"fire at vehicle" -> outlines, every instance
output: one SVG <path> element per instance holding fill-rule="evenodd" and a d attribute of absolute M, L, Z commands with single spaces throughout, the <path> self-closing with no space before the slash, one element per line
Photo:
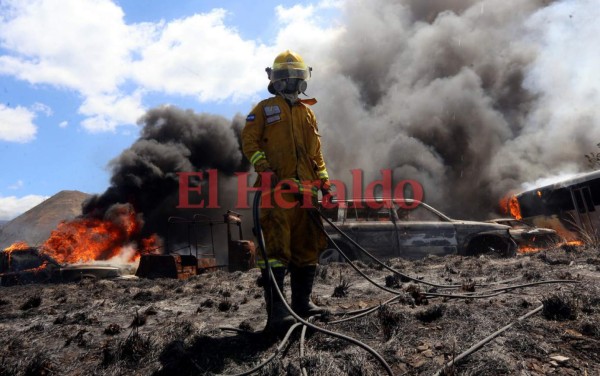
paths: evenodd
<path fill-rule="evenodd" d="M 60 223 L 40 248 L 45 253 L 56 259 L 60 263 L 77 263 L 111 259 L 116 257 L 123 258 L 125 262 L 133 262 L 137 260 L 140 254 L 148 251 L 153 245 L 154 241 L 153 237 L 137 241 L 143 222 L 140 215 L 136 214 L 131 205 L 123 204 L 114 206 L 104 219 L 90 218 L 83 217 Z"/>
<path fill-rule="evenodd" d="M 169 218 L 169 228 L 185 226 L 188 237 L 186 244 L 169 239 L 169 233 L 165 243 L 156 233 L 146 237 L 141 237 L 141 230 L 144 224 L 141 215 L 136 213 L 130 204 L 118 204 L 112 206 L 103 219 L 83 217 L 61 222 L 41 246 L 31 246 L 25 242 L 16 242 L 0 253 L 0 275 L 3 285 L 43 282 L 61 282 L 74 281 L 86 278 L 113 278 L 132 273 L 137 268 L 137 276 L 152 278 L 159 277 L 183 279 L 210 270 L 229 268 L 230 271 L 250 269 L 254 262 L 254 245 L 252 241 L 243 240 L 241 215 L 229 210 L 220 221 L 198 214 L 191 219 L 173 217 Z M 228 263 L 224 265 L 217 265 L 215 254 L 224 250 L 214 248 L 223 234 L 216 229 L 225 226 L 228 256 Z M 210 235 L 210 252 L 200 251 L 199 241 L 207 230 Z"/>
<path fill-rule="evenodd" d="M 557 243 L 575 246 L 585 243 L 596 244 L 600 229 L 600 170 L 588 173 L 578 174 L 568 179 L 564 179 L 552 184 L 534 188 L 517 194 L 511 194 L 502 199 L 499 206 L 505 215 L 509 215 L 534 229 L 540 229 L 547 233 L 549 229 L 556 232 L 561 241 Z M 543 247 L 533 244 L 528 244 L 520 247 L 521 252 L 536 251 Z M 537 237 L 538 241 L 546 241 L 545 237 L 538 231 Z M 530 240 L 534 240 L 531 236 Z"/>
<path fill-rule="evenodd" d="M 31 283 L 60 282 L 69 282 L 78 281 L 84 279 L 115 278 L 122 275 L 122 269 L 116 266 L 92 264 L 61 264 L 49 255 L 39 250 L 38 248 L 32 247 L 23 242 L 19 242 L 7 248 L 0 253 L 0 285 L 5 286 L 17 285 Z"/>

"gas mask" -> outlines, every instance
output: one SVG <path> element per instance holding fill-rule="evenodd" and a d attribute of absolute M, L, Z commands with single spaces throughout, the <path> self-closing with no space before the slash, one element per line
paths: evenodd
<path fill-rule="evenodd" d="M 293 94 L 304 93 L 307 88 L 307 81 L 297 78 L 288 78 L 286 79 L 280 80 L 273 82 L 273 87 L 276 92 L 287 94 Z"/>

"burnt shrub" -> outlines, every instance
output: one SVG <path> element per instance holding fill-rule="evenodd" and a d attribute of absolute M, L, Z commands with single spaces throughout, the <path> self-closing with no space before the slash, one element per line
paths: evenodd
<path fill-rule="evenodd" d="M 600 337 L 600 323 L 597 322 L 589 319 L 584 321 L 581 325 L 580 329 L 581 333 L 591 337 Z"/>
<path fill-rule="evenodd" d="M 334 289 L 334 293 L 333 291 L 332 297 L 340 298 L 345 297 L 348 295 L 349 289 L 351 284 L 348 281 L 344 280 L 340 280 L 340 283 Z"/>
<path fill-rule="evenodd" d="M 401 286 L 400 282 L 400 278 L 397 274 L 393 274 L 385 277 L 385 286 L 391 288 L 400 288 Z"/>
<path fill-rule="evenodd" d="M 32 376 L 49 375 L 58 374 L 56 366 L 46 354 L 39 352 L 41 353 L 34 354 L 31 360 L 27 364 L 24 369 L 23 376 Z"/>
<path fill-rule="evenodd" d="M 239 329 L 244 331 L 251 332 L 254 330 L 252 326 L 248 320 L 243 320 L 238 326 Z"/>
<path fill-rule="evenodd" d="M 471 292 L 475 292 L 475 288 L 476 284 L 475 281 L 469 280 L 467 281 L 463 281 L 461 285 L 461 289 L 462 291 Z"/>
<path fill-rule="evenodd" d="M 425 310 L 416 313 L 415 316 L 419 321 L 428 323 L 436 320 L 442 317 L 445 311 L 445 307 L 442 305 L 436 305 L 430 307 Z"/>
<path fill-rule="evenodd" d="M 389 306 L 385 305 L 378 310 L 378 317 L 381 325 L 385 340 L 389 340 L 399 329 L 399 325 L 403 318 L 401 314 L 392 310 Z"/>
<path fill-rule="evenodd" d="M 542 300 L 543 307 L 542 314 L 546 319 L 558 321 L 572 320 L 577 317 L 577 304 L 576 299 L 568 297 L 563 294 L 555 294 Z"/>
<path fill-rule="evenodd" d="M 138 292 L 133 296 L 134 301 L 135 300 L 140 301 L 151 301 L 155 300 L 152 292 L 150 291 L 143 290 Z"/>
<path fill-rule="evenodd" d="M 579 302 L 580 306 L 582 312 L 589 315 L 595 313 L 595 312 L 600 304 L 600 297 L 594 296 L 590 293 L 581 293 L 578 297 Z"/>
<path fill-rule="evenodd" d="M 65 324 L 67 322 L 67 318 L 66 314 L 61 314 L 63 315 L 58 315 L 53 322 L 54 326 L 55 325 Z"/>
<path fill-rule="evenodd" d="M 527 281 L 536 281 L 541 279 L 542 278 L 542 274 L 538 271 L 533 269 L 527 269 L 523 274 L 523 278 Z"/>
<path fill-rule="evenodd" d="M 425 295 L 421 292 L 421 290 L 419 286 L 415 284 L 412 284 L 407 287 L 405 291 L 413 298 L 415 306 L 416 305 L 428 305 L 428 300 Z"/>
<path fill-rule="evenodd" d="M 105 328 L 104 333 L 104 334 L 109 335 L 115 335 L 120 333 L 121 332 L 121 328 L 118 324 L 112 323 Z"/>
<path fill-rule="evenodd" d="M 137 364 L 142 359 L 148 355 L 152 350 L 154 344 L 150 336 L 145 337 L 134 331 L 121 345 L 119 349 L 119 358 L 126 361 L 130 363 Z"/>
<path fill-rule="evenodd" d="M 30 297 L 26 302 L 21 305 L 20 309 L 23 310 L 28 310 L 30 309 L 39 307 L 41 304 L 42 300 L 41 296 L 37 295 Z"/>
<path fill-rule="evenodd" d="M 218 307 L 219 311 L 223 312 L 228 311 L 231 309 L 232 305 L 232 303 L 226 299 L 225 299 L 218 304 Z"/>
<path fill-rule="evenodd" d="M 8 363 L 4 357 L 3 356 L 0 360 L 0 376 L 8 376 L 17 375 L 17 370 L 15 366 L 16 365 L 10 364 Z"/>
<path fill-rule="evenodd" d="M 102 349 L 102 360 L 101 365 L 105 367 L 113 363 L 117 360 L 118 354 L 118 350 L 116 346 L 111 342 L 105 342 L 102 346 L 101 351 Z"/>
<path fill-rule="evenodd" d="M 187 350 L 183 341 L 179 340 L 174 340 L 164 347 L 159 356 L 159 360 L 162 365 L 161 369 L 154 376 L 163 375 L 193 375 L 198 373 L 198 369 L 195 367 L 193 359 L 193 354 Z"/>

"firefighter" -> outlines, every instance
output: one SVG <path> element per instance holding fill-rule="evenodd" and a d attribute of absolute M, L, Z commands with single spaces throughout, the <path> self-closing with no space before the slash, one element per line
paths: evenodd
<path fill-rule="evenodd" d="M 273 96 L 258 103 L 248 115 L 242 134 L 242 146 L 244 155 L 249 159 L 258 175 L 255 187 L 261 185 L 261 179 L 271 178 L 271 189 L 266 196 L 263 191 L 263 204 L 260 210 L 260 219 L 266 245 L 267 256 L 277 284 L 282 292 L 287 268 L 291 275 L 292 308 L 296 314 L 304 318 L 326 312 L 310 301 L 319 252 L 325 248 L 327 241 L 319 225 L 314 219 L 318 190 L 325 195 L 329 193 L 329 179 L 322 153 L 316 118 L 310 106 L 316 103 L 316 99 L 299 99 L 299 93 L 304 94 L 312 70 L 297 53 L 287 50 L 275 57 L 272 67 L 266 68 L 269 80 L 268 90 Z M 283 304 L 278 295 L 267 282 L 268 278 L 265 261 L 260 254 L 258 264 L 261 270 L 268 316 L 265 332 L 283 333 L 296 321 Z M 297 184 L 297 194 L 283 193 L 284 202 L 295 205 L 280 205 L 274 200 L 276 188 L 291 187 L 276 183 L 284 181 L 290 184 Z M 311 205 L 303 205 L 305 197 L 311 197 Z M 269 198 L 272 208 L 265 204 L 265 197 Z M 313 182 L 309 186 L 301 182 Z"/>

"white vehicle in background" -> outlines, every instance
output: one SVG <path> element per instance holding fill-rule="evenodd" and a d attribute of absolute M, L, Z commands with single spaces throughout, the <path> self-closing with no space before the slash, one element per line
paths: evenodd
<path fill-rule="evenodd" d="M 557 183 L 536 188 L 518 194 L 514 197 L 518 203 L 518 213 L 523 220 L 532 224 L 536 227 L 553 229 L 562 237 L 568 240 L 575 240 L 583 237 L 600 235 L 600 170 L 588 173 L 580 174 Z"/>

